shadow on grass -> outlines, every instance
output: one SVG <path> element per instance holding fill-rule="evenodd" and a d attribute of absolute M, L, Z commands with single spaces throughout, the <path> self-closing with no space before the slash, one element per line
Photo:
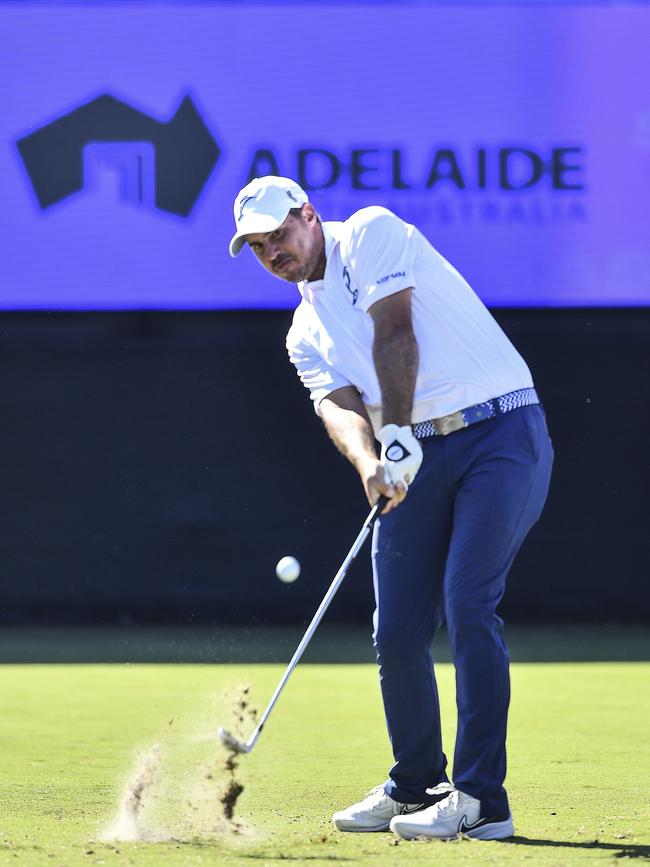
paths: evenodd
<path fill-rule="evenodd" d="M 235 858 L 247 861 L 249 860 L 288 862 L 318 861 L 337 862 L 347 862 L 356 861 L 357 859 L 344 856 L 330 854 L 314 855 L 294 855 L 277 852 L 275 854 L 263 853 L 254 853 L 237 851 Z M 210 841 L 195 838 L 195 839 L 184 841 L 179 841 L 180 844 L 186 844 L 192 846 L 197 846 L 207 850 L 214 849 L 221 852 L 220 845 Z"/>
<path fill-rule="evenodd" d="M 307 861 L 326 861 L 333 862 L 356 861 L 356 859 L 333 855 L 315 855 L 311 856 L 299 855 L 291 855 L 279 854 L 274 856 L 270 856 L 265 854 L 244 854 L 238 853 L 236 857 L 251 860 L 278 861 L 296 861 L 300 862 Z"/>
<path fill-rule="evenodd" d="M 590 849 L 609 853 L 616 858 L 637 858 L 650 860 L 650 846 L 624 843 L 606 843 L 596 840 L 581 842 L 529 838 L 522 836 L 515 836 L 502 842 L 511 845 L 519 845 L 545 847 L 553 847 L 571 849 Z"/>

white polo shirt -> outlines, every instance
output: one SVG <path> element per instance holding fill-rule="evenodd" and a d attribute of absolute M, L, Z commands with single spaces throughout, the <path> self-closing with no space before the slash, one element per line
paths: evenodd
<path fill-rule="evenodd" d="M 412 320 L 419 351 L 419 364 L 410 423 L 441 417 L 458 410 L 534 384 L 527 365 L 470 286 L 413 225 L 408 224 L 383 207 L 367 207 L 356 212 L 345 222 L 322 222 L 327 263 L 323 280 L 297 284 L 302 296 L 287 337 L 287 350 L 303 384 L 308 388 L 317 414 L 322 399 L 337 389 L 351 384 L 359 391 L 376 433 L 382 425 L 380 388 L 372 357 L 374 323 L 368 311 L 376 301 L 412 286 Z"/>

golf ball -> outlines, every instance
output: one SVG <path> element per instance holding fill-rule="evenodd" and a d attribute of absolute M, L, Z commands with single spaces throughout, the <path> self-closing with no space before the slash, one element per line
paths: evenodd
<path fill-rule="evenodd" d="M 300 573 L 300 563 L 294 556 L 285 556 L 280 559 L 276 566 L 276 575 L 283 583 L 291 583 L 299 577 Z"/>

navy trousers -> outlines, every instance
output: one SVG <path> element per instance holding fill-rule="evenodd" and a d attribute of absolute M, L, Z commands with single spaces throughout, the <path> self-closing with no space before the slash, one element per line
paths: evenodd
<path fill-rule="evenodd" d="M 507 716 L 510 694 L 508 652 L 502 637 L 503 622 L 496 613 L 511 564 L 528 531 L 540 516 L 549 486 L 553 454 L 542 408 L 536 405 L 518 409 L 451 434 L 422 439 L 424 462 L 403 503 L 375 524 L 372 554 L 376 604 L 374 637 L 387 725 L 395 761 L 384 790 L 395 800 L 408 803 L 431 802 L 424 789 L 446 780 L 446 758 L 442 748 L 439 705 L 431 648 L 434 632 L 446 620 L 455 668 L 458 725 L 453 767 L 454 787 L 480 799 L 482 816 L 507 817 L 509 810 L 505 789 Z"/>

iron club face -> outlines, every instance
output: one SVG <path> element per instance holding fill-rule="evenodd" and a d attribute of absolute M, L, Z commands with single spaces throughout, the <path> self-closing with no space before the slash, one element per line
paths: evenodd
<path fill-rule="evenodd" d="M 238 753 L 248 753 L 252 750 L 247 744 L 234 737 L 231 733 L 227 731 L 224 727 L 220 727 L 218 733 L 220 739 L 227 748 Z"/>

